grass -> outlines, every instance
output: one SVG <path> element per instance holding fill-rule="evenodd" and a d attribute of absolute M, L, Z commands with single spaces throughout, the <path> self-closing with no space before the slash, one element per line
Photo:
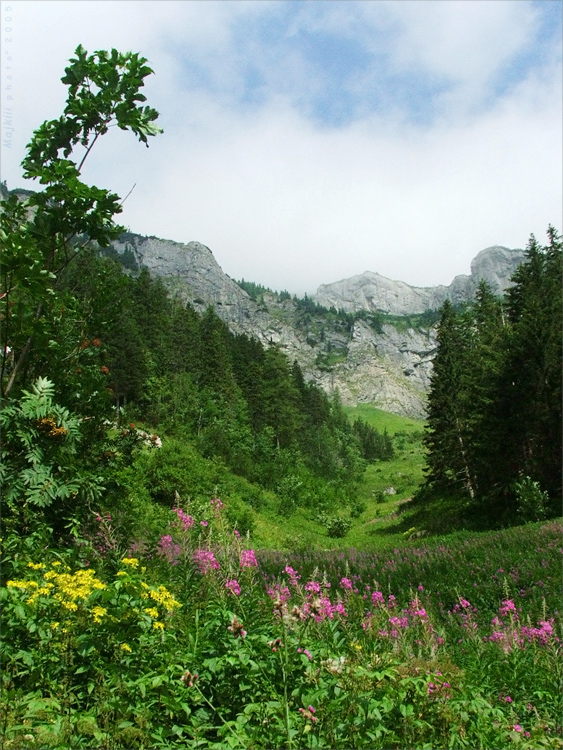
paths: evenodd
<path fill-rule="evenodd" d="M 395 435 L 398 433 L 410 433 L 423 431 L 424 426 L 424 422 L 420 420 L 405 417 L 378 409 L 369 404 L 359 404 L 354 407 L 344 407 L 345 412 L 351 421 L 359 418 L 377 429 L 382 433 L 385 429 L 391 435 Z"/>
<path fill-rule="evenodd" d="M 344 410 L 350 419 L 360 418 L 383 433 L 384 429 L 392 436 L 396 454 L 391 461 L 378 461 L 368 466 L 357 492 L 357 501 L 365 508 L 358 517 L 351 517 L 352 527 L 344 538 L 332 538 L 328 536 L 325 528 L 318 520 L 316 511 L 306 508 L 299 508 L 292 514 L 283 518 L 271 508 L 256 513 L 253 540 L 256 546 L 265 549 L 314 549 L 319 550 L 355 548 L 359 550 L 367 550 L 405 542 L 405 515 L 398 515 L 424 478 L 423 469 L 425 462 L 423 446 L 421 440 L 424 423 L 380 410 L 366 404 L 348 407 Z M 349 517 L 350 509 L 341 509 L 340 514 Z M 393 494 L 380 495 L 390 489 L 394 490 Z"/>

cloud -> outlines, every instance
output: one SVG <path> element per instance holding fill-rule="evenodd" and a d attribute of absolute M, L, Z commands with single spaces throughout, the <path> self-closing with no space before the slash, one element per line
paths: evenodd
<path fill-rule="evenodd" d="M 318 285 L 370 270 L 417 285 L 449 283 L 456 274 L 469 272 L 470 259 L 488 245 L 524 246 L 531 231 L 542 238 L 549 222 L 561 228 L 561 60 L 557 29 L 546 30 L 545 3 L 446 0 L 439 2 L 230 2 L 204 0 L 177 2 L 95 2 L 67 3 L 15 1 L 17 39 L 17 137 L 12 150 L 3 149 L 2 176 L 12 186 L 21 183 L 17 165 L 34 126 L 61 113 L 66 91 L 58 79 L 78 42 L 89 50 L 114 47 L 142 52 L 155 71 L 144 90 L 150 104 L 162 112 L 158 122 L 166 130 L 145 148 L 129 135 L 115 130 L 101 141 L 87 163 L 84 178 L 126 196 L 135 184 L 120 220 L 134 231 L 187 242 L 196 239 L 208 245 L 227 274 L 298 293 L 313 292 Z M 45 31 L 56 28 L 57 46 Z"/>

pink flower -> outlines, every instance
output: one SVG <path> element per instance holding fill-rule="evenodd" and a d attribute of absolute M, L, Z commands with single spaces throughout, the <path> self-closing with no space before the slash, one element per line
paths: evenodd
<path fill-rule="evenodd" d="M 240 563 L 241 568 L 248 567 L 258 567 L 258 563 L 255 554 L 254 550 L 241 550 Z"/>
<path fill-rule="evenodd" d="M 309 581 L 305 586 L 305 590 L 309 592 L 318 593 L 320 593 L 321 589 L 320 585 L 318 582 L 314 581 Z"/>
<path fill-rule="evenodd" d="M 348 577 L 343 577 L 340 582 L 340 587 L 348 590 L 352 590 L 353 586 L 351 581 Z"/>
<path fill-rule="evenodd" d="M 214 569 L 218 569 L 221 567 L 211 551 L 201 549 L 197 549 L 193 554 L 194 561 L 199 568 L 199 570 L 202 575 L 207 573 Z"/>
<path fill-rule="evenodd" d="M 225 506 L 219 498 L 214 498 L 210 500 L 210 505 L 211 503 L 215 515 L 219 515 L 221 511 L 222 510 L 223 510 Z"/>
<path fill-rule="evenodd" d="M 514 727 L 514 731 L 519 732 L 523 731 L 522 730 L 522 728 L 519 724 L 515 724 Z"/>
<path fill-rule="evenodd" d="M 240 596 L 241 588 L 237 580 L 233 579 L 234 580 L 228 581 L 225 585 L 225 587 L 228 591 L 236 596 Z"/>
<path fill-rule="evenodd" d="M 420 591 L 424 591 L 424 586 L 420 584 L 418 587 L 419 592 Z"/>
<path fill-rule="evenodd" d="M 178 558 L 180 557 L 182 550 L 180 545 L 175 543 L 170 535 L 163 535 L 160 540 L 157 547 L 157 554 L 162 557 L 166 557 L 169 563 L 173 565 L 178 564 Z"/>
<path fill-rule="evenodd" d="M 195 521 L 191 515 L 187 515 L 181 508 L 174 508 L 173 511 L 177 514 L 178 518 L 182 521 L 183 526 L 183 530 L 185 531 L 194 526 Z"/>
<path fill-rule="evenodd" d="M 302 653 L 307 656 L 310 661 L 312 661 L 313 658 L 309 650 L 308 649 L 304 649 L 300 647 L 298 649 L 298 653 Z"/>
<path fill-rule="evenodd" d="M 387 620 L 391 623 L 391 624 L 397 626 L 395 627 L 403 628 L 407 628 L 408 626 L 408 618 L 406 617 L 392 617 Z"/>
<path fill-rule="evenodd" d="M 208 526 L 208 522 L 204 520 L 200 522 L 202 527 L 206 527 Z"/>
<path fill-rule="evenodd" d="M 298 587 L 298 580 L 302 577 L 290 566 L 285 566 L 284 572 L 288 574 L 290 580 L 290 584 L 294 587 Z"/>
<path fill-rule="evenodd" d="M 377 591 L 376 591 L 372 593 L 372 603 L 375 604 L 385 604 L 385 598 L 382 593 L 383 592 Z"/>

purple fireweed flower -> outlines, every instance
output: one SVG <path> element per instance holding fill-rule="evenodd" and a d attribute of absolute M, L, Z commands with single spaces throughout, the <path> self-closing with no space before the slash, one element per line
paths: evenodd
<path fill-rule="evenodd" d="M 275 600 L 279 599 L 280 603 L 284 603 L 291 599 L 291 593 L 288 587 L 276 583 L 271 587 L 266 588 L 266 594 Z"/>
<path fill-rule="evenodd" d="M 226 582 L 225 587 L 228 591 L 236 596 L 240 596 L 241 588 L 237 580 L 235 579 Z"/>
<path fill-rule="evenodd" d="M 408 626 L 408 618 L 406 617 L 402 617 L 400 618 L 395 616 L 387 619 L 393 625 L 400 628 L 407 628 Z"/>
<path fill-rule="evenodd" d="M 298 587 L 298 582 L 301 577 L 291 566 L 285 566 L 284 572 L 288 574 L 290 581 L 290 585 L 294 587 Z"/>
<path fill-rule="evenodd" d="M 375 604 L 380 604 L 384 605 L 385 603 L 385 598 L 381 591 L 376 591 L 372 593 L 372 602 L 375 606 Z"/>
<path fill-rule="evenodd" d="M 320 583 L 319 583 L 315 581 L 309 581 L 305 586 L 305 590 L 309 592 L 318 593 L 322 592 L 321 591 Z"/>
<path fill-rule="evenodd" d="M 204 520 L 200 522 L 200 523 L 202 527 L 206 527 L 208 526 L 208 522 Z"/>
<path fill-rule="evenodd" d="M 340 586 L 345 589 L 350 590 L 354 587 L 350 579 L 346 577 L 343 577 L 340 582 Z"/>
<path fill-rule="evenodd" d="M 308 649 L 304 649 L 300 647 L 298 649 L 298 653 L 303 653 L 311 662 L 313 659 L 313 658 L 309 650 Z"/>
<path fill-rule="evenodd" d="M 219 498 L 214 498 L 210 500 L 210 503 L 212 507 L 215 514 L 215 515 L 219 515 L 221 511 L 222 510 L 223 510 L 225 506 Z"/>
<path fill-rule="evenodd" d="M 515 732 L 522 732 L 522 728 L 519 724 L 515 724 L 513 728 Z"/>
<path fill-rule="evenodd" d="M 162 557 L 166 557 L 169 563 L 173 565 L 178 564 L 178 559 L 181 554 L 181 546 L 175 543 L 170 535 L 163 535 L 161 538 L 157 546 L 157 554 Z"/>
<path fill-rule="evenodd" d="M 258 567 L 258 563 L 255 554 L 254 550 L 241 550 L 240 563 L 241 568 L 250 567 Z"/>
<path fill-rule="evenodd" d="M 424 591 L 424 587 L 421 583 L 418 587 L 419 592 L 420 591 Z"/>
<path fill-rule="evenodd" d="M 518 617 L 515 605 L 513 601 L 505 599 L 502 603 L 502 605 L 499 609 L 499 613 L 501 617 L 506 617 L 511 612 L 513 618 L 518 619 Z"/>
<path fill-rule="evenodd" d="M 178 518 L 182 521 L 183 529 L 185 531 L 194 526 L 195 521 L 191 515 L 187 515 L 181 508 L 174 508 L 173 511 L 177 514 Z"/>
<path fill-rule="evenodd" d="M 212 552 L 204 549 L 198 549 L 193 554 L 194 561 L 198 567 L 201 574 L 206 574 L 214 569 L 218 569 L 221 567 Z"/>

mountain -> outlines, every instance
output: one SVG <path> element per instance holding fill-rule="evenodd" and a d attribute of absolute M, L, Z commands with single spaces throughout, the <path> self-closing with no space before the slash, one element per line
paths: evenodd
<path fill-rule="evenodd" d="M 449 287 L 418 288 L 371 273 L 320 287 L 313 300 L 298 300 L 266 290 L 255 300 L 222 270 L 208 247 L 198 242 L 183 243 L 126 233 L 112 246 L 130 268 L 145 266 L 154 275 L 162 278 L 171 293 L 201 312 L 211 305 L 233 331 L 256 337 L 264 344 L 278 344 L 291 361 L 297 360 L 308 380 L 313 380 L 330 394 L 338 388 L 343 404 L 371 403 L 379 408 L 405 416 L 423 418 L 436 344 L 435 330 L 432 324 L 436 320 L 423 315 L 427 310 L 437 309 L 446 298 L 458 302 L 470 300 L 480 278 L 485 278 L 499 294 L 508 285 L 510 276 L 523 255 L 522 251 L 499 247 L 487 248 L 476 257 L 471 266 L 471 276 L 457 276 Z M 419 316 L 414 320 L 392 316 Z"/>
<path fill-rule="evenodd" d="M 510 278 L 524 257 L 524 250 L 493 246 L 481 251 L 471 262 L 471 276 L 457 275 L 449 286 L 423 287 L 414 287 L 400 281 L 393 281 L 376 273 L 368 272 L 337 282 L 320 286 L 314 298 L 316 302 L 326 307 L 334 307 L 348 311 L 367 310 L 388 313 L 396 315 L 410 315 L 438 309 L 447 298 L 453 303 L 460 303 L 471 299 L 479 283 L 483 279 L 489 284 L 495 294 L 502 294 L 509 284 Z"/>

